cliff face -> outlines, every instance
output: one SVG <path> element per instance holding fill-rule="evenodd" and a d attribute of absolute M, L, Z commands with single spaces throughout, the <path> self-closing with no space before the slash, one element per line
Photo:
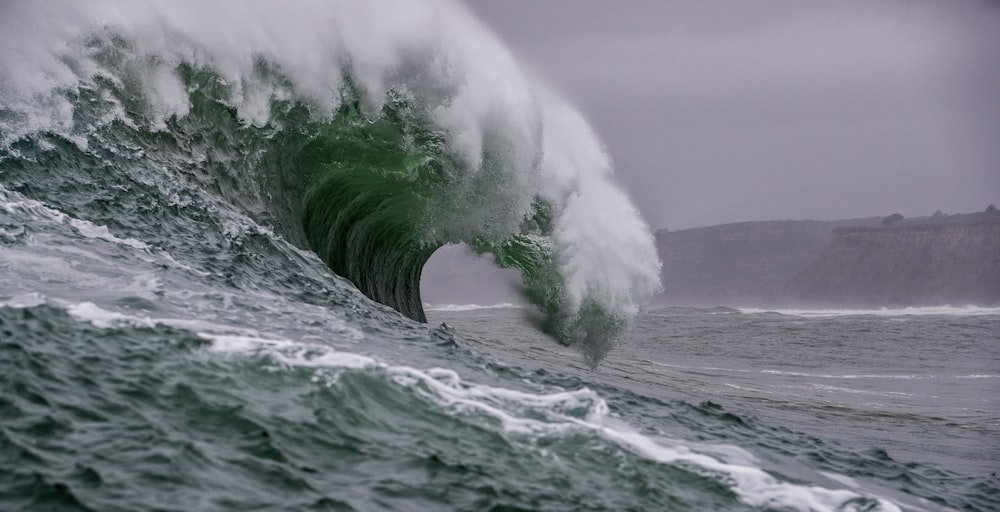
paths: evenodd
<path fill-rule="evenodd" d="M 882 217 L 825 222 L 807 221 L 746 222 L 671 232 L 659 231 L 656 236 L 663 267 L 664 294 L 655 302 L 662 305 L 747 305 L 770 306 L 807 304 L 833 307 L 986 304 L 1000 304 L 1000 212 L 984 212 L 905 219 L 884 227 Z"/>
<path fill-rule="evenodd" d="M 978 223 L 909 225 L 875 228 L 841 228 L 834 231 L 832 238 L 816 260 L 789 281 L 784 294 L 791 298 L 825 304 L 853 304 L 877 306 L 955 304 L 1000 304 L 1000 220 Z"/>
<path fill-rule="evenodd" d="M 745 222 L 670 232 L 662 230 L 655 235 L 663 269 L 664 294 L 656 301 L 661 304 L 682 305 L 704 305 L 768 303 L 778 301 L 784 292 L 788 281 L 814 261 L 829 241 L 835 228 L 845 226 L 871 226 L 880 224 L 880 218 L 837 221 L 781 221 Z"/>

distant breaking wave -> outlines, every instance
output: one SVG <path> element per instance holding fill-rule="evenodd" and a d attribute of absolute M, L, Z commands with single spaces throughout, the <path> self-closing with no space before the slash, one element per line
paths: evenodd
<path fill-rule="evenodd" d="M 791 316 L 814 317 L 865 316 L 863 315 L 888 317 L 905 316 L 979 316 L 1000 315 L 1000 307 L 986 307 L 970 305 L 964 306 L 956 306 L 944 305 L 937 306 L 867 309 L 773 309 L 739 308 L 740 312 L 746 314 L 754 314 L 773 313 Z"/>
<path fill-rule="evenodd" d="M 504 309 L 520 309 L 522 306 L 509 303 L 502 303 L 498 304 L 488 305 L 466 304 L 429 305 L 431 306 L 425 308 L 426 311 L 448 312 L 457 312 L 483 310 Z"/>
<path fill-rule="evenodd" d="M 462 243 L 521 273 L 523 296 L 545 314 L 544 329 L 565 344 L 578 343 L 593 361 L 599 361 L 659 286 L 659 262 L 649 230 L 623 191 L 613 183 L 611 161 L 583 118 L 559 97 L 526 77 L 508 51 L 462 8 L 449 2 L 400 0 L 310 1 L 288 6 L 258 0 L 232 4 L 197 2 L 18 2 L 5 5 L 0 32 L 0 158 L 32 163 L 42 173 L 64 161 L 86 160 L 144 182 L 186 180 L 238 207 L 288 240 L 315 251 L 333 271 L 353 282 L 365 295 L 419 321 L 425 321 L 419 287 L 421 270 L 428 259 L 443 244 Z"/>

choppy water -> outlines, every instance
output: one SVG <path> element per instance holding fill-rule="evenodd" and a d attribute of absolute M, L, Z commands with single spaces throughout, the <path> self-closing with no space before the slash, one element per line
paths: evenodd
<path fill-rule="evenodd" d="M 625 343 L 611 354 L 598 374 L 582 373 L 585 378 L 663 400 L 711 401 L 742 417 L 749 416 L 770 426 L 782 425 L 869 454 L 881 454 L 920 467 L 932 474 L 941 469 L 971 477 L 965 484 L 975 487 L 977 479 L 995 495 L 997 462 L 1000 458 L 1000 343 L 1000 309 L 972 307 L 945 307 L 890 310 L 831 310 L 695 309 L 675 308 L 660 310 L 640 317 Z M 432 319 L 454 325 L 469 338 L 505 357 L 546 367 L 563 367 L 569 351 L 547 345 L 517 317 L 523 313 L 505 308 L 474 309 L 448 308 L 429 312 Z"/>
<path fill-rule="evenodd" d="M 894 510 L 994 509 L 1000 501 L 994 469 L 1000 432 L 996 414 L 997 354 L 994 335 L 1000 316 L 849 316 L 817 319 L 767 313 L 675 309 L 641 317 L 628 338 L 595 373 L 580 354 L 536 333 L 518 309 L 430 311 L 432 327 L 424 327 L 375 306 L 353 307 L 290 299 L 272 310 L 273 296 L 230 290 L 229 298 L 159 288 L 146 298 L 131 296 L 97 305 L 29 294 L 8 300 L 0 310 L 0 411 L 0 508 L 15 510 L 651 510 Z M 211 320 L 182 312 L 208 308 L 218 311 Z"/>
<path fill-rule="evenodd" d="M 560 345 L 532 327 L 531 309 L 430 308 L 431 326 L 418 324 L 364 297 L 311 254 L 294 247 L 231 208 L 196 201 L 166 218 L 183 229 L 153 231 L 133 218 L 102 217 L 115 228 L 92 222 L 94 201 L 62 204 L 69 214 L 25 196 L 37 189 L 23 185 L 24 193 L 5 190 L 0 201 L 0 412 L 0 510 L 693 510 L 992 510 L 1000 503 L 996 474 L 998 353 L 996 336 L 1000 315 L 983 309 L 842 315 L 670 309 L 639 317 L 631 332 L 595 373 L 577 349 Z"/>

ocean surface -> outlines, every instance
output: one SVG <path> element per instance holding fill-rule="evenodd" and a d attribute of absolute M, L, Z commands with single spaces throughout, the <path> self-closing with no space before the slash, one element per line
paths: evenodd
<path fill-rule="evenodd" d="M 613 164 L 582 116 L 555 93 L 523 72 L 511 53 L 459 5 L 441 1 L 303 1 L 290 8 L 267 1 L 136 3 L 51 1 L 0 5 L 0 511 L 373 510 L 810 510 L 814 511 L 993 510 L 1000 508 L 998 395 L 1000 310 L 969 307 L 866 311 L 790 311 L 644 308 L 657 289 L 660 267 L 649 229 L 613 177 Z M 462 244 L 519 273 L 524 304 L 496 307 L 424 305 L 418 292 L 422 267 L 434 252 L 446 244 Z"/>
<path fill-rule="evenodd" d="M 587 382 L 587 386 L 607 391 L 609 404 L 619 404 L 632 423 L 660 436 L 692 440 L 706 440 L 751 452 L 767 470 L 813 482 L 829 478 L 853 488 L 895 497 L 903 509 L 994 509 L 999 505 L 997 462 L 1000 458 L 1000 344 L 1000 309 L 969 306 L 866 310 L 784 310 L 717 308 L 665 308 L 640 315 L 628 336 L 594 373 L 568 348 L 550 344 L 523 319 L 528 312 L 513 304 L 481 307 L 474 305 L 433 307 L 427 312 L 432 322 L 442 322 L 494 356 L 540 372 L 555 372 Z M 658 406 L 637 405 L 635 398 L 653 399 Z M 685 411 L 698 410 L 694 423 Z M 953 493 L 958 500 L 937 499 Z M 702 413 L 715 411 L 710 422 Z"/>

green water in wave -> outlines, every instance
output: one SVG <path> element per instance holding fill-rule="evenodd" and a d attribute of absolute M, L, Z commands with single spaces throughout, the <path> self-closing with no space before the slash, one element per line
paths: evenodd
<path fill-rule="evenodd" d="M 81 136 L 93 140 L 84 159 L 96 158 L 94 176 L 101 179 L 100 160 L 122 158 L 122 154 L 101 154 L 105 148 L 124 147 L 151 166 L 129 172 L 160 172 L 155 167 L 182 165 L 178 171 L 196 186 L 212 191 L 300 246 L 314 250 L 333 271 L 354 283 L 365 295 L 418 321 L 425 321 L 419 287 L 421 269 L 435 250 L 448 243 L 465 243 L 477 252 L 495 255 L 496 264 L 521 271 L 524 296 L 543 313 L 542 328 L 564 343 L 574 342 L 582 326 L 567 299 L 550 238 L 553 220 L 551 208 L 539 198 L 520 215 L 512 215 L 511 190 L 525 186 L 515 180 L 516 170 L 508 168 L 502 141 L 487 138 L 480 169 L 470 170 L 449 146 L 448 135 L 433 127 L 426 112 L 403 92 L 390 91 L 382 107 L 374 112 L 345 70 L 341 106 L 329 119 L 317 118 L 308 102 L 271 98 L 271 120 L 264 126 L 247 125 L 230 105 L 232 90 L 214 71 L 182 63 L 177 70 L 189 93 L 190 111 L 186 116 L 166 119 L 164 131 L 135 130 L 117 121 L 103 126 L 101 120 L 116 109 L 108 94 L 141 126 L 151 121 L 144 114 L 150 99 L 145 97 L 125 40 L 92 40 L 97 61 L 125 79 L 119 83 L 98 77 L 92 87 L 81 88 L 74 99 Z M 281 73 L 263 61 L 256 64 L 259 81 L 288 85 Z M 31 153 L 31 141 L 20 143 Z"/>
<path fill-rule="evenodd" d="M 117 171 L 139 176 L 138 183 L 151 183 L 164 173 L 191 185 L 192 195 L 215 194 L 302 248 L 313 249 L 333 271 L 354 283 L 365 295 L 419 321 L 425 320 L 419 288 L 421 269 L 433 252 L 444 244 L 463 243 L 479 253 L 493 255 L 496 264 L 521 272 L 523 296 L 541 312 L 537 326 L 564 344 L 578 344 L 591 363 L 596 365 L 625 330 L 628 320 L 611 306 L 588 298 L 576 305 L 569 299 L 552 236 L 555 212 L 541 197 L 524 203 L 522 176 L 530 171 L 511 168 L 507 156 L 513 150 L 500 134 L 484 133 L 481 163 L 473 170 L 450 146 L 450 135 L 435 128 L 427 112 L 403 90 L 389 92 L 381 108 L 372 108 L 344 70 L 341 106 L 330 115 L 317 114 L 307 100 L 271 97 L 269 121 L 259 126 L 240 119 L 233 105 L 233 89 L 212 70 L 182 63 L 175 71 L 187 90 L 190 107 L 186 115 L 158 120 L 149 112 L 156 99 L 145 95 L 142 63 L 131 60 L 129 41 L 114 37 L 89 41 L 93 57 L 108 72 L 68 94 L 74 106 L 75 136 L 88 141 L 88 148 L 70 160 L 51 162 L 43 150 L 37 163 L 40 168 L 66 167 L 67 190 L 79 177 L 70 172 L 72 167 L 87 169 L 87 178 L 106 183 Z M 256 64 L 256 80 L 279 88 L 291 86 L 279 70 L 262 60 Z M 110 215 L 98 221 L 128 231 L 131 227 Z M 36 153 L 34 140 L 17 142 L 18 152 Z M 57 190 L 40 190 L 35 197 L 57 196 Z M 68 145 L 67 141 L 53 138 L 52 145 Z M 32 187 L 30 177 L 17 186 Z M 161 122 L 159 130 L 146 129 Z"/>
<path fill-rule="evenodd" d="M 491 232 L 489 224 L 476 231 L 454 227 L 462 216 L 472 215 L 486 202 L 495 201 L 512 170 L 505 169 L 502 155 L 492 156 L 488 147 L 482 169 L 475 173 L 463 168 L 457 157 L 450 153 L 446 137 L 429 126 L 417 106 L 393 93 L 374 120 L 366 116 L 353 93 L 347 95 L 333 120 L 317 127 L 316 133 L 295 158 L 295 164 L 304 181 L 303 226 L 308 243 L 334 271 L 354 282 L 365 295 L 419 321 L 426 321 L 419 290 L 421 270 L 435 250 L 447 243 L 464 243 L 480 254 L 492 254 L 497 265 L 521 271 L 524 297 L 544 314 L 539 327 L 566 344 L 582 341 L 582 346 L 599 348 L 588 355 L 596 365 L 627 325 L 594 301 L 585 303 L 580 311 L 571 311 L 550 239 L 553 226 L 552 209 L 538 197 L 530 211 L 523 216 L 515 233 Z"/>

